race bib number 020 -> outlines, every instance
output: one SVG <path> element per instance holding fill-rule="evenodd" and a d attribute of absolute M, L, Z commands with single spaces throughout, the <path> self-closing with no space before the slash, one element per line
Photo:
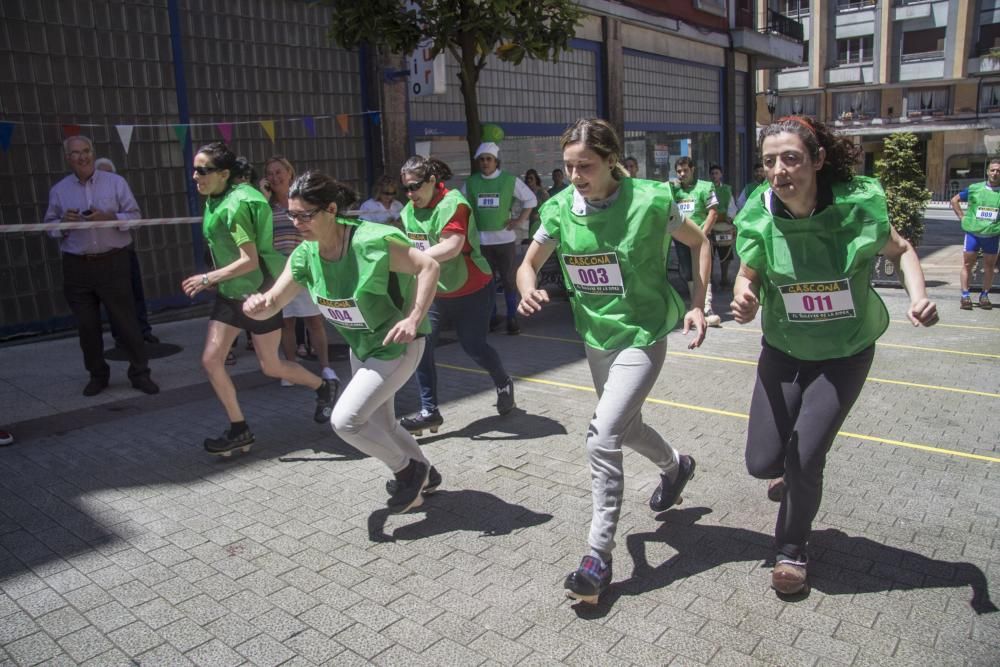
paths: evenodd
<path fill-rule="evenodd" d="M 609 295 L 624 295 L 625 291 L 621 272 L 616 252 L 583 255 L 563 255 L 563 261 L 575 289 L 578 293 Z"/>
<path fill-rule="evenodd" d="M 477 204 L 479 208 L 485 208 L 498 209 L 500 206 L 500 197 L 499 193 L 485 193 L 477 195 Z"/>
<path fill-rule="evenodd" d="M 317 296 L 317 304 L 324 317 L 336 326 L 349 329 L 370 330 L 370 329 L 354 299 L 332 300 Z"/>
<path fill-rule="evenodd" d="M 695 210 L 695 200 L 683 200 L 676 203 L 680 212 L 686 216 L 692 214 Z"/>
<path fill-rule="evenodd" d="M 427 234 L 407 232 L 407 235 L 412 244 L 418 249 L 424 252 L 428 251 L 431 246 Z"/>
<path fill-rule="evenodd" d="M 781 292 L 789 322 L 804 322 L 827 321 L 856 317 L 855 309 L 848 279 L 836 280 L 838 281 L 803 283 L 778 286 Z"/>

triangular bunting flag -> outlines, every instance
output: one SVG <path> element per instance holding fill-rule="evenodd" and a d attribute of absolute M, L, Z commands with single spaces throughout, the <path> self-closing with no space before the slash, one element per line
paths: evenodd
<path fill-rule="evenodd" d="M 225 143 L 227 144 L 231 143 L 233 134 L 233 123 L 223 122 L 225 123 L 217 123 L 216 126 L 220 133 Z"/>
<path fill-rule="evenodd" d="M 177 138 L 183 148 L 186 144 L 187 137 L 188 133 L 188 125 L 180 124 L 173 126 L 174 131 Z"/>
<path fill-rule="evenodd" d="M 373 125 L 377 127 L 380 126 L 381 118 L 381 112 L 374 112 L 371 116 L 372 121 Z"/>
<path fill-rule="evenodd" d="M 0 122 L 0 148 L 4 153 L 8 150 L 11 143 L 12 135 L 14 127 L 14 123 L 10 122 Z"/>
<path fill-rule="evenodd" d="M 259 122 L 261 126 L 269 138 L 273 143 L 275 139 L 275 122 L 272 120 L 263 120 Z"/>
<path fill-rule="evenodd" d="M 134 128 L 134 125 L 115 125 L 126 154 L 128 153 Z"/>
<path fill-rule="evenodd" d="M 302 119 L 305 128 L 310 137 L 316 137 L 315 118 L 311 116 L 307 116 Z"/>
<path fill-rule="evenodd" d="M 349 130 L 349 118 L 348 114 L 336 114 L 336 120 L 340 129 L 342 133 L 347 134 Z"/>
<path fill-rule="evenodd" d="M 81 131 L 81 126 L 76 124 L 64 124 L 62 127 L 64 138 L 67 138 L 80 135 Z"/>

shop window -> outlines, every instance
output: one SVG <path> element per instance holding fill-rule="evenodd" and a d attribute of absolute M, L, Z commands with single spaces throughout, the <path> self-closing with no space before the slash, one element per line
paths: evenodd
<path fill-rule="evenodd" d="M 874 90 L 870 91 L 863 91 L 835 93 L 833 97 L 834 117 L 839 120 L 846 121 L 868 120 L 880 115 L 880 91 Z"/>
<path fill-rule="evenodd" d="M 947 176 L 945 197 L 949 198 L 973 184 L 984 180 L 987 166 L 987 157 L 982 155 L 953 155 L 947 159 Z"/>
<path fill-rule="evenodd" d="M 660 181 L 670 180 L 675 177 L 675 162 L 681 156 L 690 156 L 695 162 L 697 179 L 709 180 L 708 170 L 710 165 L 720 161 L 720 138 L 717 132 L 653 132 L 629 131 L 625 137 L 625 155 L 636 158 L 640 166 L 640 177 Z"/>
<path fill-rule="evenodd" d="M 902 36 L 902 61 L 943 58 L 946 28 L 942 27 L 932 29 L 904 32 Z"/>
<path fill-rule="evenodd" d="M 906 95 L 907 113 L 908 117 L 935 116 L 942 116 L 948 113 L 949 105 L 949 96 L 947 88 L 928 88 L 922 89 L 909 90 Z"/>
<path fill-rule="evenodd" d="M 837 61 L 838 65 L 869 63 L 873 61 L 873 35 L 869 35 L 858 37 L 841 39 L 837 40 Z"/>

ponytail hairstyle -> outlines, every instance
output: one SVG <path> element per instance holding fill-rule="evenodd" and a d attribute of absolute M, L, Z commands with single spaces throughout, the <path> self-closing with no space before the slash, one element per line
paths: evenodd
<path fill-rule="evenodd" d="M 325 210 L 332 203 L 336 204 L 338 212 L 341 216 L 353 206 L 359 199 L 358 193 L 351 188 L 318 171 L 307 171 L 295 179 L 289 190 L 289 199 L 299 199 L 313 206 L 319 207 Z"/>
<path fill-rule="evenodd" d="M 785 116 L 767 126 L 761 133 L 757 149 L 762 152 L 764 138 L 786 132 L 798 136 L 806 146 L 812 161 L 818 161 L 820 146 L 825 150 L 825 163 L 817 174 L 817 183 L 828 187 L 837 182 L 850 182 L 853 178 L 855 164 L 864 150 L 848 137 L 837 135 L 825 124 L 803 116 Z"/>
<path fill-rule="evenodd" d="M 434 176 L 439 183 L 444 182 L 451 178 L 453 174 L 449 166 L 438 158 L 416 155 L 407 159 L 400 169 L 401 176 L 409 175 L 420 179 L 420 182 L 425 182 L 429 180 L 430 176 Z"/>
<path fill-rule="evenodd" d="M 561 138 L 561 150 L 572 144 L 581 143 L 604 159 L 613 158 L 612 176 L 616 181 L 628 177 L 628 173 L 621 161 L 622 145 L 617 133 L 607 120 L 595 118 L 585 118 L 577 121 L 565 130 Z"/>
<path fill-rule="evenodd" d="M 225 143 L 216 141 L 202 146 L 196 151 L 196 154 L 203 154 L 207 156 L 211 162 L 211 166 L 221 170 L 229 170 L 228 184 L 231 185 L 234 179 L 239 177 L 238 169 L 237 156 Z"/>

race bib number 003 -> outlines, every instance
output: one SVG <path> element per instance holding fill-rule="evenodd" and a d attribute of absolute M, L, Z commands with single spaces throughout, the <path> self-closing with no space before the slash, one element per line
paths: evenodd
<path fill-rule="evenodd" d="M 987 221 L 994 222 L 998 220 L 998 209 L 990 207 L 978 207 L 976 213 L 976 218 Z"/>
<path fill-rule="evenodd" d="M 827 321 L 856 317 L 855 309 L 848 279 L 836 280 L 838 281 L 803 283 L 778 286 L 781 292 L 789 322 L 804 322 Z"/>
<path fill-rule="evenodd" d="M 484 193 L 477 196 L 477 204 L 479 208 L 500 209 L 500 197 L 499 193 Z"/>
<path fill-rule="evenodd" d="M 429 250 L 431 246 L 427 234 L 407 232 L 407 235 L 412 244 L 419 250 L 425 252 Z"/>
<path fill-rule="evenodd" d="M 616 252 L 583 255 L 563 255 L 563 262 L 577 293 L 609 295 L 624 295 L 625 291 L 621 272 Z"/>
<path fill-rule="evenodd" d="M 349 329 L 370 330 L 370 329 L 354 299 L 332 300 L 317 296 L 317 304 L 323 316 L 335 326 Z"/>

